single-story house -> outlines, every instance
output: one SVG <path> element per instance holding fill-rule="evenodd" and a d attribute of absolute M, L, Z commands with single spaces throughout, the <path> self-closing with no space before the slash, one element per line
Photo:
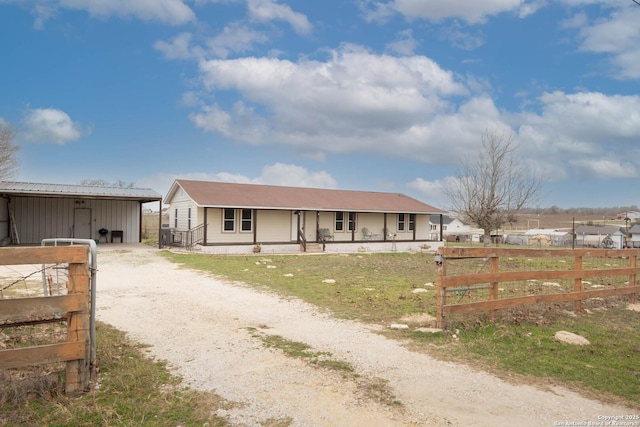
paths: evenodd
<path fill-rule="evenodd" d="M 324 251 L 383 250 L 409 250 L 427 246 L 426 242 L 434 242 L 430 226 L 430 215 L 443 215 L 444 211 L 402 194 L 377 192 L 197 181 L 189 180 L 175 180 L 163 202 L 169 205 L 169 225 L 171 233 L 161 233 L 165 244 L 199 245 L 200 249 L 208 252 L 241 253 L 253 248 L 266 252 L 292 252 L 317 250 L 319 244 Z M 441 234 L 435 241 L 439 243 L 442 239 Z"/>
<path fill-rule="evenodd" d="M 153 202 L 161 203 L 162 197 L 158 192 L 148 189 L 54 184 L 14 182 L 0 182 L 0 242 L 6 244 L 39 245 L 44 238 L 80 238 L 106 242 L 140 242 L 142 237 L 142 216 L 144 203 Z"/>
<path fill-rule="evenodd" d="M 479 241 L 478 237 L 484 234 L 483 230 L 468 224 L 464 223 L 461 219 L 447 215 L 443 215 L 442 224 L 442 228 L 440 231 L 439 220 L 440 215 L 434 215 L 431 217 L 432 231 L 439 233 L 441 231 L 447 241 L 456 242 L 471 242 L 476 236 L 476 241 Z"/>

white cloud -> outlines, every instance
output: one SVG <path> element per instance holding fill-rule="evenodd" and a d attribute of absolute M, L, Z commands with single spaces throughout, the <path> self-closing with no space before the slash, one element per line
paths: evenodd
<path fill-rule="evenodd" d="M 129 17 L 133 17 L 147 21 L 156 21 L 167 24 L 174 25 L 179 25 L 195 21 L 196 17 L 193 11 L 187 6 L 183 0 L 70 0 L 59 0 L 60 7 L 86 11 L 91 15 L 96 17 L 107 18 L 112 16 Z"/>
<path fill-rule="evenodd" d="M 613 66 L 611 73 L 615 77 L 623 79 L 640 79 L 640 49 L 638 49 L 638 40 L 640 40 L 640 7 L 636 6 L 632 8 L 624 8 L 614 11 L 607 19 L 601 20 L 591 25 L 583 26 L 580 32 L 581 43 L 580 50 L 588 52 L 602 53 L 610 55 L 610 61 Z"/>
<path fill-rule="evenodd" d="M 638 159 L 630 157 L 640 136 L 640 96 L 605 95 L 601 93 L 589 92 L 570 94 L 557 91 L 543 94 L 539 99 L 540 105 L 540 113 L 527 112 L 514 119 L 518 124 L 518 133 L 530 166 L 539 173 L 547 177 L 552 181 L 562 179 L 567 176 L 569 169 L 581 176 L 606 179 L 624 176 L 636 176 Z"/>
<path fill-rule="evenodd" d="M 221 34 L 207 40 L 208 51 L 216 57 L 225 58 L 232 53 L 243 53 L 253 50 L 255 44 L 264 43 L 268 41 L 267 35 L 254 30 L 241 23 L 232 23 L 224 28 Z"/>
<path fill-rule="evenodd" d="M 80 126 L 72 121 L 68 114 L 61 110 L 48 108 L 49 109 L 31 109 L 23 121 L 24 131 L 22 135 L 24 139 L 31 142 L 63 144 L 80 139 L 87 131 L 83 131 Z"/>
<path fill-rule="evenodd" d="M 473 79 L 462 81 L 427 57 L 418 55 L 399 57 L 372 53 L 358 46 L 344 45 L 330 52 L 326 60 L 300 60 L 296 62 L 284 59 L 247 57 L 229 60 L 200 61 L 200 77 L 205 92 L 217 97 L 217 103 L 210 105 L 199 104 L 200 109 L 191 115 L 192 121 L 204 131 L 219 133 L 230 139 L 249 144 L 278 144 L 288 146 L 298 154 L 322 160 L 327 153 L 374 153 L 387 158 L 408 158 L 429 164 L 454 165 L 478 150 L 483 132 L 488 129 L 513 129 L 521 146 L 523 161 L 529 169 L 551 182 L 561 180 L 574 173 L 605 178 L 615 178 L 623 168 L 627 176 L 636 174 L 640 160 L 633 144 L 640 139 L 640 96 L 607 95 L 595 92 L 564 93 L 560 91 L 544 93 L 521 113 L 515 114 L 500 110 L 486 93 L 486 85 Z M 238 98 L 229 104 L 223 102 L 217 93 L 232 94 Z"/>
<path fill-rule="evenodd" d="M 521 16 L 525 16 L 534 12 L 538 8 L 532 3 L 526 3 L 522 0 L 488 0 L 478 1 L 456 0 L 432 0 L 428 1 L 420 0 L 393 0 L 386 2 L 376 2 L 373 7 L 367 14 L 366 19 L 371 20 L 381 20 L 387 18 L 392 11 L 399 13 L 409 20 L 418 19 L 424 19 L 435 22 L 450 18 L 460 19 L 470 24 L 480 24 L 486 21 L 487 17 L 506 12 L 516 12 Z"/>
<path fill-rule="evenodd" d="M 209 132 L 216 132 L 226 136 L 231 136 L 231 123 L 232 119 L 231 115 L 221 109 L 216 105 L 211 106 L 202 106 L 202 113 L 192 113 L 189 117 L 197 127 Z"/>
<path fill-rule="evenodd" d="M 430 205 L 443 209 L 449 209 L 450 202 L 443 191 L 458 180 L 454 177 L 446 177 L 440 180 L 429 181 L 422 178 L 418 178 L 406 184 L 408 188 L 416 191 L 421 195 L 420 199 L 428 200 Z"/>
<path fill-rule="evenodd" d="M 60 9 L 82 10 L 94 17 L 105 18 L 116 16 L 127 18 L 131 17 L 147 21 L 153 21 L 171 25 L 180 25 L 197 20 L 195 14 L 189 6 L 182 0 L 1 0 L 5 3 L 15 3 L 29 9 L 36 18 L 34 26 L 39 29 L 43 27 L 45 22 L 55 16 Z"/>
<path fill-rule="evenodd" d="M 386 55 L 376 55 L 354 46 L 344 46 L 333 52 L 326 62 L 302 60 L 296 63 L 273 58 L 249 58 L 201 61 L 200 68 L 204 88 L 213 92 L 219 90 L 236 91 L 243 100 L 228 111 L 217 105 L 207 107 L 192 116 L 198 127 L 251 143 L 267 143 L 276 142 L 290 145 L 303 152 L 355 152 L 367 149 L 392 155 L 426 147 L 429 141 L 415 142 L 414 130 L 454 108 L 447 98 L 466 95 L 468 90 L 449 73 L 427 57 L 417 56 L 399 58 Z M 250 134 L 246 133 L 250 126 L 255 130 Z"/>
<path fill-rule="evenodd" d="M 156 41 L 153 46 L 154 48 L 162 53 L 165 59 L 174 60 L 192 59 L 201 57 L 202 55 L 200 50 L 191 47 L 192 33 L 185 32 L 174 37 L 170 42 L 162 41 Z"/>
<path fill-rule="evenodd" d="M 137 188 L 150 188 L 163 194 L 167 193 L 173 182 L 177 179 L 182 179 L 217 182 L 245 183 L 316 188 L 337 188 L 337 182 L 328 172 L 324 171 L 313 172 L 303 167 L 291 164 L 277 163 L 264 166 L 259 176 L 254 177 L 226 172 L 213 173 L 199 172 L 170 174 L 166 173 L 156 174 L 139 179 L 134 183 Z"/>
<path fill-rule="evenodd" d="M 414 38 L 411 29 L 409 29 L 399 33 L 396 40 L 387 44 L 387 49 L 397 54 L 406 56 L 408 55 L 412 55 L 419 44 Z"/>
<path fill-rule="evenodd" d="M 439 36 L 441 39 L 448 40 L 455 47 L 465 50 L 471 50 L 476 49 L 485 43 L 484 35 L 479 31 L 473 31 L 468 28 L 465 28 L 456 21 L 454 21 L 440 31 Z"/>
<path fill-rule="evenodd" d="M 272 185 L 321 188 L 337 188 L 337 181 L 326 171 L 314 172 L 309 172 L 306 168 L 299 166 L 290 164 L 276 163 L 276 164 L 265 166 L 262 171 L 261 176 L 255 180 L 255 182 Z"/>
<path fill-rule="evenodd" d="M 242 53 L 253 50 L 256 44 L 264 43 L 268 41 L 267 35 L 251 29 L 241 23 L 232 23 L 224 28 L 221 33 L 202 42 L 202 46 L 197 44 L 194 40 L 193 34 L 187 32 L 179 34 L 169 41 L 158 40 L 154 44 L 154 49 L 162 53 L 164 58 L 170 60 L 179 60 L 194 59 L 198 60 L 205 59 L 212 57 L 217 58 L 226 58 L 232 54 Z"/>
<path fill-rule="evenodd" d="M 310 34 L 313 28 L 305 15 L 294 11 L 287 5 L 280 4 L 273 0 L 247 0 L 247 3 L 251 19 L 258 22 L 267 22 L 275 20 L 285 21 L 290 24 L 297 33 L 303 35 Z"/>
<path fill-rule="evenodd" d="M 598 159 L 580 158 L 582 159 L 570 160 L 570 163 L 579 176 L 589 176 L 602 179 L 629 178 L 638 178 L 638 170 L 637 166 L 629 162 L 626 162 L 619 159 Z"/>

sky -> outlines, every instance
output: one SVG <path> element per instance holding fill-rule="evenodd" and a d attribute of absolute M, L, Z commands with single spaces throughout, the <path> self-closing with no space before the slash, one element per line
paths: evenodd
<path fill-rule="evenodd" d="M 165 194 L 175 179 L 186 179 L 403 193 L 439 208 L 451 207 L 442 189 L 455 180 L 463 163 L 474 160 L 482 148 L 482 135 L 492 132 L 514 139 L 518 167 L 545 181 L 537 207 L 606 207 L 640 205 L 640 6 L 631 0 L 322 0 L 0 0 L 0 121 L 15 128 L 20 164 L 15 181 L 72 184 L 88 180 L 129 183 Z"/>

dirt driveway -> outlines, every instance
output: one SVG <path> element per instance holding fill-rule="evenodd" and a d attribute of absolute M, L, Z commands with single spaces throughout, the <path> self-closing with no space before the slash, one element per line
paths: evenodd
<path fill-rule="evenodd" d="M 157 249 L 115 245 L 99 246 L 97 285 L 97 318 L 127 332 L 137 341 L 151 345 L 151 354 L 160 359 L 166 359 L 191 388 L 214 392 L 230 401 L 240 403 L 222 414 L 239 426 L 258 426 L 266 420 L 290 418 L 292 426 L 523 426 L 553 426 L 568 422 L 583 423 L 602 421 L 600 417 L 634 413 L 621 407 L 608 406 L 563 388 L 553 387 L 543 390 L 535 386 L 510 384 L 486 373 L 475 371 L 463 365 L 435 360 L 427 355 L 411 352 L 395 341 L 384 338 L 367 325 L 332 318 L 297 300 L 286 300 L 236 284 L 225 282 L 198 272 L 184 270 L 158 256 Z M 402 404 L 401 409 L 378 403 L 360 390 L 353 378 L 315 368 L 307 363 L 284 356 L 279 350 L 265 348 L 252 329 L 308 344 L 318 351 L 331 352 L 332 358 L 350 363 L 363 380 L 383 380 Z"/>

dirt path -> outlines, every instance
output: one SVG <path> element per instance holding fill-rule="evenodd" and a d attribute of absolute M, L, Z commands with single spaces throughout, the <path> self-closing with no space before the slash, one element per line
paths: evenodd
<path fill-rule="evenodd" d="M 382 337 L 369 327 L 360 323 L 334 319 L 299 301 L 282 299 L 272 295 L 218 280 L 197 272 L 183 270 L 157 255 L 155 249 L 115 250 L 111 246 L 98 252 L 97 318 L 127 332 L 137 341 L 151 345 L 151 353 L 158 358 L 167 360 L 192 388 L 214 392 L 228 400 L 242 404 L 222 414 L 239 426 L 256 426 L 268 419 L 292 419 L 292 426 L 505 426 L 555 426 L 554 422 L 599 422 L 599 417 L 634 413 L 623 408 L 604 405 L 562 388 L 544 391 L 532 386 L 508 384 L 486 373 L 474 371 L 466 366 L 438 361 L 427 355 L 411 352 L 394 341 Z M 302 361 L 284 356 L 279 350 L 265 348 L 251 328 L 310 345 L 316 350 L 332 352 L 332 359 L 343 360 L 354 366 L 363 380 L 385 379 L 404 409 L 392 408 L 366 396 L 358 389 L 355 380 L 315 368 Z"/>

